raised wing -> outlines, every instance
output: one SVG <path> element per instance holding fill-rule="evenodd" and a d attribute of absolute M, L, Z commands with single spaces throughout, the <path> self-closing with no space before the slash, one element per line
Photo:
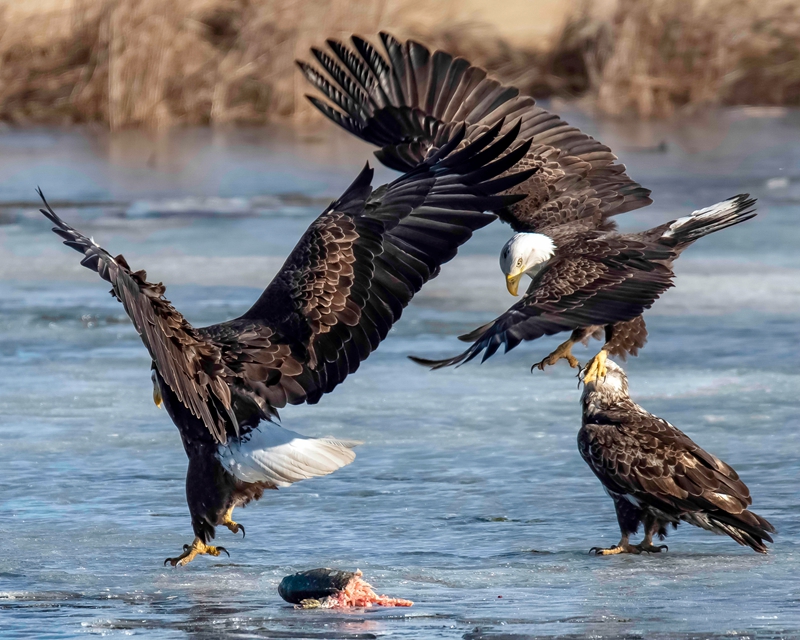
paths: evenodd
<path fill-rule="evenodd" d="M 155 284 L 147 281 L 145 271 L 132 271 L 122 255 L 114 257 L 91 240 L 64 222 L 51 208 L 40 189 L 39 194 L 46 208 L 39 210 L 56 225 L 52 230 L 64 239 L 64 244 L 84 254 L 81 264 L 95 271 L 113 286 L 111 292 L 123 305 L 164 380 L 180 400 L 197 418 L 201 419 L 213 436 L 220 442 L 226 442 L 226 431 L 238 432 L 238 423 L 231 409 L 231 395 L 225 379 L 230 372 L 223 361 L 220 349 L 189 324 L 164 296 L 165 288 L 161 283 Z"/>
<path fill-rule="evenodd" d="M 469 239 L 474 231 L 493 221 L 494 216 L 482 212 L 515 202 L 520 196 L 492 196 L 529 177 L 530 172 L 508 173 L 515 163 L 526 154 L 530 143 L 515 144 L 518 128 L 498 139 L 500 125 L 462 146 L 464 127 L 457 129 L 452 139 L 419 167 L 390 184 L 371 191 L 372 170 L 366 168 L 346 192 L 315 221 L 301 239 L 278 274 L 251 309 L 238 319 L 198 331 L 221 348 L 226 364 L 237 376 L 233 386 L 239 422 L 253 424 L 286 404 L 315 403 L 355 371 L 385 337 L 415 293 L 439 272 L 440 266 L 455 256 L 458 247 Z"/>
<path fill-rule="evenodd" d="M 473 343 L 467 350 L 456 356 L 441 360 L 433 360 L 411 357 L 417 363 L 436 369 L 468 362 L 485 351 L 482 362 L 489 358 L 503 345 L 506 353 L 523 341 L 590 326 L 628 321 L 638 316 L 672 285 L 672 270 L 660 262 L 669 260 L 675 256 L 668 247 L 624 238 L 581 235 L 560 246 L 550 263 L 534 278 L 525 296 L 497 319 L 460 338 Z"/>
<path fill-rule="evenodd" d="M 330 53 L 314 48 L 312 52 L 320 68 L 297 61 L 303 75 L 328 99 L 308 98 L 320 111 L 337 124 L 362 139 L 380 147 L 376 155 L 383 164 L 403 172 L 419 164 L 431 146 L 438 146 L 451 137 L 453 129 L 461 123 L 471 127 L 492 126 L 504 118 L 507 123 L 521 119 L 521 137 L 533 139 L 531 148 L 523 163 L 538 170 L 537 174 L 513 190 L 531 195 L 526 201 L 498 212 L 501 218 L 519 231 L 539 231 L 553 225 L 579 220 L 589 228 L 611 227 L 608 217 L 650 204 L 649 191 L 630 179 L 609 148 L 535 104 L 534 98 L 519 95 L 517 88 L 504 85 L 488 76 L 485 70 L 442 51 L 433 52 L 415 41 L 400 42 L 387 33 L 380 33 L 385 56 L 363 38 L 352 36 L 353 49 L 336 40 L 328 40 Z"/>

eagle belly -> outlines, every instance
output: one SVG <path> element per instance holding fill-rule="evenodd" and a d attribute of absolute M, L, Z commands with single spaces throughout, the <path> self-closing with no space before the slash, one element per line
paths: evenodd
<path fill-rule="evenodd" d="M 264 422 L 240 438 L 229 438 L 228 442 L 218 446 L 216 456 L 224 469 L 238 480 L 247 483 L 264 483 L 276 487 L 285 487 L 301 480 L 327 475 L 352 462 L 356 458 L 352 448 L 359 442 L 338 440 L 330 437 L 318 438 L 307 437 L 270 422 Z"/>

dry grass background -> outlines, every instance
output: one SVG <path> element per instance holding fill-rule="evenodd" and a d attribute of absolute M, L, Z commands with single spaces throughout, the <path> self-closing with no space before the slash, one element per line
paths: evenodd
<path fill-rule="evenodd" d="M 421 21 L 429 0 L 70 0 L 44 10 L 22 12 L 0 5 L 0 120 L 17 124 L 101 122 L 113 129 L 140 126 L 159 128 L 177 124 L 259 123 L 282 118 L 301 123 L 314 116 L 302 96 L 307 89 L 292 62 L 328 37 L 346 38 L 352 32 L 370 36 L 385 28 L 402 37 L 413 36 L 488 67 L 496 75 L 538 96 L 580 97 L 606 114 L 664 117 L 681 110 L 729 104 L 800 105 L 800 4 L 795 0 L 621 0 L 604 13 L 576 3 L 566 21 L 541 47 L 528 47 L 518 39 L 509 42 L 496 28 L 474 20 L 448 20 L 446 12 Z"/>

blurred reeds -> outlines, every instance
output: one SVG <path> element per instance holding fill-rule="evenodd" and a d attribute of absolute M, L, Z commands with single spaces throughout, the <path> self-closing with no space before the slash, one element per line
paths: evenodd
<path fill-rule="evenodd" d="M 620 0 L 611 22 L 598 28 L 592 44 L 587 47 L 592 89 L 597 108 L 604 113 L 617 115 L 632 112 L 644 117 L 671 115 L 676 109 L 726 105 L 800 105 L 800 3 L 795 0 Z"/>
<path fill-rule="evenodd" d="M 679 110 L 731 104 L 800 105 L 800 4 L 795 0 L 618 0 L 613 10 L 601 17 L 587 4 L 577 10 L 545 49 L 531 50 L 510 45 L 488 27 L 473 22 L 424 24 L 407 19 L 409 1 L 383 0 L 75 0 L 66 8 L 21 16 L 6 9 L 0 12 L 0 120 L 17 124 L 101 122 L 113 129 L 137 126 L 162 127 L 179 124 L 262 123 L 269 120 L 305 120 L 314 116 L 302 96 L 308 89 L 294 67 L 294 58 L 308 58 L 308 48 L 330 37 L 345 38 L 354 32 L 370 37 L 385 28 L 402 37 L 413 36 L 491 69 L 493 74 L 538 97 L 555 95 L 584 99 L 605 114 L 666 117 Z"/>

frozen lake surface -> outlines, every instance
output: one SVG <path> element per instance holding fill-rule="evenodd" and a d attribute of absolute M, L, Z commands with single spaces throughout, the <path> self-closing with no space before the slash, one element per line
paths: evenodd
<path fill-rule="evenodd" d="M 167 295 L 195 325 L 236 317 L 253 302 L 310 221 L 348 185 L 369 155 L 369 148 L 323 127 L 302 139 L 276 131 L 181 131 L 164 138 L 40 130 L 0 132 L 0 591 L 0 637 L 70 638 L 91 635 L 185 638 L 619 638 L 800 637 L 800 420 L 797 413 L 800 382 L 800 113 L 739 110 L 670 129 L 660 125 L 591 122 L 577 114 L 572 119 L 618 151 L 635 179 L 654 190 L 654 206 L 619 219 L 627 228 L 643 228 L 745 191 L 759 197 L 759 218 L 699 242 L 679 260 L 677 285 L 647 315 L 651 342 L 627 367 L 634 398 L 737 468 L 754 496 L 754 508 L 780 531 L 770 556 L 761 557 L 727 539 L 683 525 L 668 538 L 668 554 L 595 558 L 587 550 L 619 539 L 613 505 L 576 451 L 580 420 L 578 383 L 565 364 L 532 376 L 527 368 L 550 351 L 562 337 L 526 344 L 481 366 L 429 373 L 406 360 L 407 353 L 442 357 L 460 348 L 454 336 L 493 318 L 511 304 L 496 259 L 510 229 L 497 223 L 482 231 L 414 302 L 380 349 L 320 405 L 286 408 L 282 424 L 303 433 L 364 440 L 355 463 L 328 477 L 272 492 L 235 516 L 247 529 L 247 538 L 217 531 L 232 558 L 201 558 L 178 571 L 161 565 L 193 538 L 184 493 L 185 455 L 169 417 L 152 404 L 148 354 L 106 284 L 78 265 L 79 256 L 60 244 L 36 209 L 33 188 L 40 184 L 61 215 L 109 249 L 168 285 Z M 320 566 L 362 571 L 379 592 L 416 601 L 414 608 L 346 612 L 294 611 L 276 593 L 283 575 Z"/>

